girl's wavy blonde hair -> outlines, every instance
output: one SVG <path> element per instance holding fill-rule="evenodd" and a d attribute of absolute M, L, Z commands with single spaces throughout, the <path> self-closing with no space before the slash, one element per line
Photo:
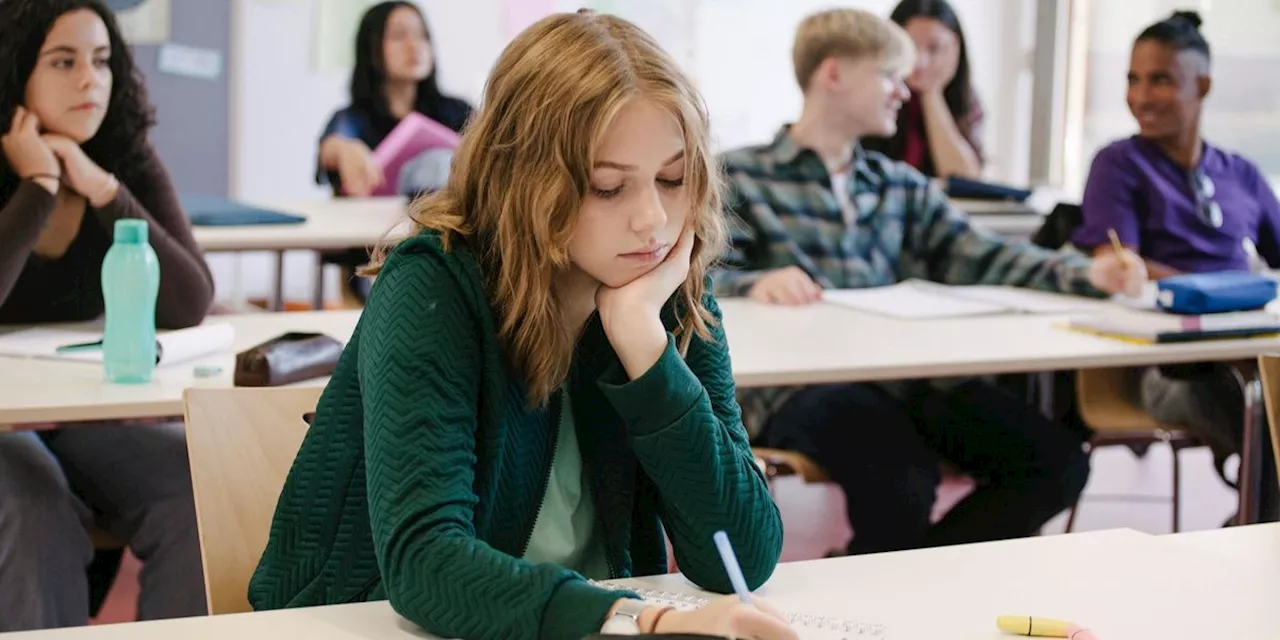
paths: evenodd
<path fill-rule="evenodd" d="M 517 372 L 524 378 L 530 403 L 543 405 L 568 375 L 577 337 L 564 324 L 552 281 L 570 267 L 569 245 L 581 204 L 588 193 L 595 152 L 611 122 L 629 100 L 643 97 L 668 110 L 682 126 L 686 156 L 685 184 L 695 238 L 689 275 L 675 296 L 678 312 L 676 334 L 683 354 L 694 335 L 708 340 L 714 319 L 703 303 L 706 273 L 725 247 L 727 235 L 722 210 L 720 169 L 710 150 L 708 113 L 702 99 L 691 81 L 649 35 L 632 24 L 614 16 L 583 12 L 549 16 L 524 31 L 504 50 L 489 77 L 482 106 L 466 128 L 445 189 L 415 201 L 409 210 L 416 232 L 425 229 L 439 232 L 445 248 L 462 238 L 479 258 L 499 327 L 499 338 Z M 391 247 L 384 243 L 375 250 L 367 274 L 377 274 Z"/>

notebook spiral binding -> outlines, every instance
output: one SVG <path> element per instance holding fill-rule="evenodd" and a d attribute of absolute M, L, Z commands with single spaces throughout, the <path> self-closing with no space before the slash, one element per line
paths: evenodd
<path fill-rule="evenodd" d="M 828 616 L 805 614 L 783 613 L 789 623 L 802 632 L 801 636 L 805 638 L 818 638 L 819 634 L 807 634 L 803 631 L 820 632 L 820 638 L 827 639 L 852 640 L 856 639 L 887 640 L 887 631 L 883 624 L 852 621 Z M 673 606 L 679 609 L 695 609 L 708 604 L 708 599 L 697 595 L 635 588 L 626 588 L 615 585 L 592 581 L 593 586 L 615 590 L 629 590 L 641 596 L 644 600 L 660 604 Z"/>

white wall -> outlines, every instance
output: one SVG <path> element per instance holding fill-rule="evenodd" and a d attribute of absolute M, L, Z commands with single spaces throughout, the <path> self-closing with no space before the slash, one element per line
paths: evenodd
<path fill-rule="evenodd" d="M 330 114 L 347 102 L 348 71 L 318 71 L 313 68 L 312 36 L 317 2 L 313 0 L 276 1 L 234 0 L 232 65 L 231 196 L 254 201 L 282 201 L 323 197 L 327 192 L 313 183 L 317 137 Z M 831 6 L 830 0 L 704 0 L 691 5 L 696 0 L 595 0 L 594 4 L 615 11 L 652 30 L 660 41 L 689 66 L 711 109 L 714 136 L 722 148 L 770 140 L 779 126 L 799 114 L 800 96 L 792 74 L 790 51 L 795 28 L 806 13 Z M 986 145 L 992 160 L 989 176 L 1017 183 L 1026 180 L 1030 105 L 1029 50 L 1033 43 L 1035 0 L 953 0 L 967 32 L 974 80 L 987 108 Z M 563 10 L 594 3 L 590 0 L 417 0 L 426 12 L 435 39 L 442 85 L 447 91 L 478 103 L 487 72 L 507 42 L 506 2 L 533 2 Z M 267 293 L 271 262 L 261 255 L 243 257 L 238 276 L 231 256 L 216 256 L 211 260 L 223 298 L 239 293 L 255 296 Z M 286 292 L 290 298 L 309 299 L 314 260 L 306 251 L 288 256 Z M 887 15 L 897 0 L 862 0 L 846 3 Z"/>

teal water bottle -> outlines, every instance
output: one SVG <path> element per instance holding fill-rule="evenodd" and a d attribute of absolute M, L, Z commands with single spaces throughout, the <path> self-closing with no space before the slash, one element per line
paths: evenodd
<path fill-rule="evenodd" d="M 114 383 L 144 383 L 150 381 L 155 370 L 157 355 L 155 312 L 160 277 L 158 259 L 148 240 L 148 222 L 136 219 L 125 219 L 116 221 L 114 228 L 114 242 L 104 258 L 101 275 L 105 310 L 105 328 L 103 340 L 104 369 L 107 380 Z"/>

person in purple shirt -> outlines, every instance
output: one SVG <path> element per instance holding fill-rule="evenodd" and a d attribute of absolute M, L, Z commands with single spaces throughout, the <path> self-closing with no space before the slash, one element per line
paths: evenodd
<path fill-rule="evenodd" d="M 1251 270 L 1251 246 L 1269 265 L 1280 265 L 1280 204 L 1256 165 L 1239 155 L 1207 144 L 1200 136 L 1202 105 L 1211 88 L 1210 47 L 1199 30 L 1201 19 L 1195 12 L 1175 12 L 1171 17 L 1147 27 L 1134 42 L 1128 76 L 1127 103 L 1140 128 L 1138 135 L 1112 143 L 1095 155 L 1082 202 L 1082 223 L 1073 236 L 1074 245 L 1097 256 L 1112 251 L 1108 233 L 1113 228 L 1123 244 L 1143 257 L 1152 280 L 1184 273 Z M 1213 448 L 1221 474 L 1225 458 L 1240 451 L 1244 418 L 1242 393 L 1229 368 L 1217 363 L 1150 369 L 1142 374 L 1142 400 L 1148 412 L 1161 422 L 1189 429 Z M 1264 448 L 1263 477 L 1261 520 L 1275 521 L 1280 511 L 1273 456 L 1269 444 Z"/>

